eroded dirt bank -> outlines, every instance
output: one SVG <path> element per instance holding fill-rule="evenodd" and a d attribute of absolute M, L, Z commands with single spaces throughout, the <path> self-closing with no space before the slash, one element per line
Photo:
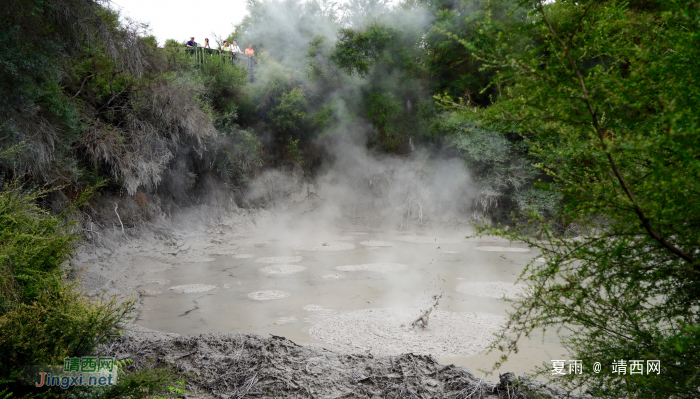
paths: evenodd
<path fill-rule="evenodd" d="M 266 339 L 256 335 L 227 335 L 207 334 L 194 337 L 157 333 L 137 327 L 126 336 L 118 339 L 105 348 L 111 356 L 134 359 L 136 367 L 147 367 L 152 361 L 173 366 L 191 376 L 188 387 L 197 397 L 232 398 L 255 397 L 363 398 L 451 398 L 468 399 L 491 398 L 571 398 L 565 392 L 522 377 L 516 377 L 511 373 L 502 374 L 498 383 L 477 378 L 464 368 L 452 365 L 442 365 L 431 356 L 408 354 L 376 358 L 371 355 L 353 354 L 342 354 L 322 349 L 298 345 L 282 337 L 273 336 Z"/>

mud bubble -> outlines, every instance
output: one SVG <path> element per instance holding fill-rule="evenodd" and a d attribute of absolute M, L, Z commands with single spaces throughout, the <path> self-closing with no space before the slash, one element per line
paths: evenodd
<path fill-rule="evenodd" d="M 341 271 L 351 272 L 356 271 L 369 271 L 381 273 L 388 273 L 401 271 L 406 269 L 408 266 L 404 264 L 392 263 L 370 263 L 372 264 L 348 265 L 338 266 L 334 269 Z"/>
<path fill-rule="evenodd" d="M 192 293 L 205 292 L 217 288 L 217 285 L 193 284 L 183 285 L 171 287 L 169 289 L 177 293 Z"/>
<path fill-rule="evenodd" d="M 282 256 L 278 257 L 270 257 L 260 258 L 255 260 L 256 263 L 265 263 L 269 264 L 284 263 L 295 263 L 299 262 L 304 258 L 301 256 Z"/>
<path fill-rule="evenodd" d="M 267 266 L 258 270 L 264 274 L 273 275 L 286 275 L 298 273 L 304 271 L 306 267 L 298 265 L 276 264 L 275 265 Z"/>
<path fill-rule="evenodd" d="M 290 296 L 290 293 L 284 291 L 272 290 L 266 290 L 264 291 L 258 291 L 252 292 L 247 295 L 250 299 L 261 301 L 268 300 L 280 299 L 285 298 Z"/>

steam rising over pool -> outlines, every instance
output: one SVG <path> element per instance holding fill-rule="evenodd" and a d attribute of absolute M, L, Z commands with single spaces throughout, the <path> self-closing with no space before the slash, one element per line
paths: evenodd
<path fill-rule="evenodd" d="M 523 287 L 513 284 L 524 267 L 537 255 L 521 244 L 465 238 L 464 234 L 425 235 L 386 231 L 342 231 L 322 237 L 246 237 L 236 254 L 215 256 L 215 261 L 175 265 L 173 269 L 156 272 L 150 284 L 140 287 L 144 293 L 142 312 L 136 323 L 152 329 L 183 334 L 218 333 L 252 333 L 281 335 L 301 344 L 317 345 L 350 353 L 396 354 L 404 352 L 427 353 L 473 369 L 491 367 L 482 354 L 504 323 L 508 304 L 500 300 L 504 295 L 511 298 L 523 293 Z M 520 370 L 529 370 L 532 365 L 548 360 L 561 350 L 556 342 L 535 343 Z M 431 296 L 444 293 L 436 309 L 431 312 L 427 328 L 409 326 L 421 313 L 432 306 Z M 164 291 L 159 283 L 166 281 L 172 286 Z M 497 360 L 497 353 L 487 359 Z"/>

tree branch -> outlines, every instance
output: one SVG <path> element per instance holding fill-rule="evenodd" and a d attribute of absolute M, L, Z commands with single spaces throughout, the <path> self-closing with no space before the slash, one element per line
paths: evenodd
<path fill-rule="evenodd" d="M 538 7 L 549 30 L 553 38 L 557 40 L 564 50 L 570 65 L 581 87 L 582 93 L 582 98 L 586 105 L 592 118 L 593 126 L 601 143 L 602 148 L 605 152 L 614 174 L 626 195 L 630 201 L 636 214 L 651 237 L 674 254 L 692 264 L 696 272 L 700 272 L 694 258 L 663 238 L 651 225 L 650 219 L 644 213 L 619 170 L 605 141 L 604 132 L 598 120 L 596 111 L 589 97 L 584 78 L 573 58 L 570 49 L 562 39 L 557 35 L 548 19 L 543 6 L 542 0 L 538 0 Z"/>

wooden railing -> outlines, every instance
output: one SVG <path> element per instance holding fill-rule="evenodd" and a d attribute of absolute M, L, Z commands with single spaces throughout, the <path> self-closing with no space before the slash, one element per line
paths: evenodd
<path fill-rule="evenodd" d="M 251 83 L 254 79 L 254 73 L 257 68 L 257 64 L 254 56 L 217 49 L 212 49 L 200 47 L 182 47 L 177 49 L 181 51 L 184 51 L 194 57 L 197 64 L 203 64 L 213 57 L 217 57 L 239 65 L 245 68 L 248 72 L 248 76 Z"/>

